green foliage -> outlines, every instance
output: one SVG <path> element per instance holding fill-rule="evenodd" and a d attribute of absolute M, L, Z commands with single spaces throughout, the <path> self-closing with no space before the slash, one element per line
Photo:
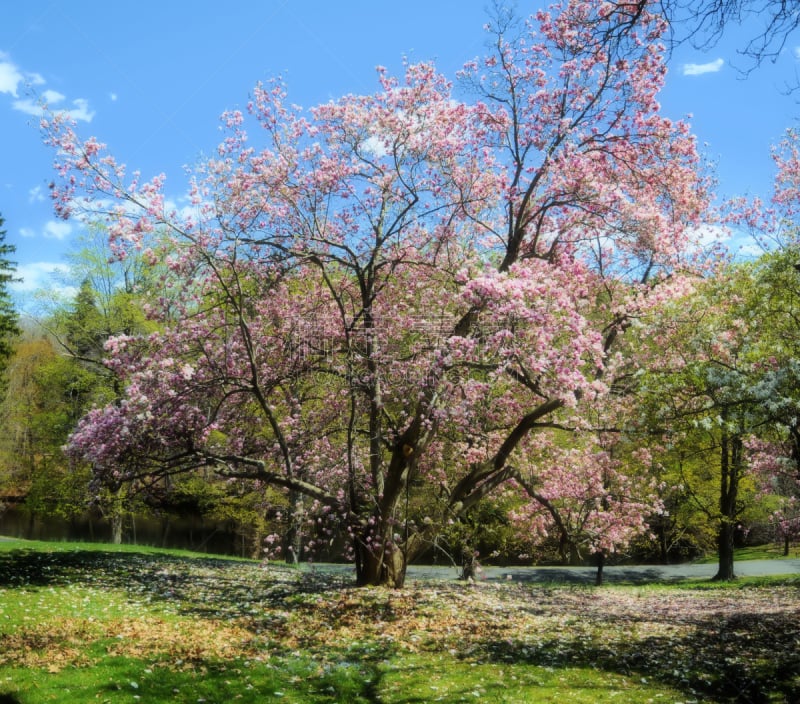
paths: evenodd
<path fill-rule="evenodd" d="M 0 442 L 0 458 L 2 462 L 5 488 L 15 494 L 26 496 L 26 509 L 38 515 L 55 515 L 67 518 L 81 514 L 86 509 L 89 478 L 87 468 L 74 468 L 69 466 L 63 455 L 62 447 L 77 421 L 92 403 L 108 400 L 109 394 L 100 377 L 71 358 L 61 355 L 48 338 L 19 341 L 8 367 L 8 392 L 0 405 L 5 432 Z"/>
<path fill-rule="evenodd" d="M 441 564 L 451 563 L 468 570 L 473 569 L 478 564 L 511 564 L 529 560 L 533 542 L 526 536 L 521 536 L 517 527 L 510 524 L 508 514 L 520 501 L 518 497 L 507 495 L 488 498 L 445 526 L 435 540 L 429 559 Z"/>
<path fill-rule="evenodd" d="M 8 288 L 9 284 L 18 280 L 16 276 L 16 263 L 7 258 L 16 252 L 16 246 L 5 242 L 7 232 L 3 229 L 4 219 L 0 215 L 0 373 L 13 353 L 13 347 L 15 339 L 20 332 L 19 325 L 19 317 L 12 300 Z"/>
<path fill-rule="evenodd" d="M 58 327 L 63 327 L 66 346 L 75 357 L 97 360 L 103 345 L 109 334 L 108 325 L 101 312 L 96 305 L 96 297 L 89 278 L 82 280 L 79 290 L 71 307 L 62 313 L 63 319 Z"/>
<path fill-rule="evenodd" d="M 752 469 L 747 445 L 753 437 L 764 438 L 793 406 L 785 369 L 784 345 L 770 331 L 770 321 L 777 312 L 774 285 L 767 285 L 769 266 L 766 259 L 755 264 L 731 266 L 708 279 L 698 282 L 693 292 L 664 307 L 643 336 L 642 349 L 652 348 L 653 363 L 636 378 L 642 404 L 644 437 L 658 452 L 669 517 L 659 524 L 662 557 L 669 546 L 679 546 L 686 556 L 708 549 L 712 536 L 720 551 L 720 573 L 732 572 L 732 547 L 738 524 L 767 523 L 771 504 L 764 501 Z"/>
<path fill-rule="evenodd" d="M 264 539 L 267 535 L 282 530 L 279 522 L 269 517 L 277 509 L 285 510 L 288 506 L 285 495 L 272 487 L 256 487 L 245 481 L 222 481 L 214 477 L 190 474 L 172 479 L 159 508 L 164 512 L 198 516 L 213 522 L 236 526 L 243 543 L 242 554 L 250 554 L 255 558 L 263 557 Z"/>
<path fill-rule="evenodd" d="M 10 494 L 26 496 L 25 508 L 36 515 L 52 515 L 68 518 L 84 513 L 89 503 L 90 468 L 69 465 L 62 450 L 79 419 L 92 407 L 104 405 L 119 397 L 120 391 L 116 380 L 103 365 L 104 344 L 111 335 L 146 331 L 150 326 L 145 320 L 142 303 L 144 283 L 136 263 L 113 264 L 97 232 L 94 241 L 88 236 L 82 249 L 71 258 L 71 284 L 81 282 L 74 300 L 51 300 L 41 326 L 46 332 L 37 339 L 29 336 L 19 340 L 13 349 L 6 375 L 8 390 L 0 404 L 0 415 L 6 432 L 0 440 L 0 484 Z M 2 305 L 3 260 L 0 258 L 0 309 Z M 124 517 L 133 507 L 114 504 Z M 0 310 L 0 338 L 3 332 Z M 5 253 L 0 245 L 0 257 Z"/>

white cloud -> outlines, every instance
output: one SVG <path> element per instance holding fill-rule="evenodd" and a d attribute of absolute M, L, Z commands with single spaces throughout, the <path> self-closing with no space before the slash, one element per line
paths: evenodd
<path fill-rule="evenodd" d="M 117 93 L 113 92 L 112 92 L 110 93 L 109 94 L 109 98 L 112 102 L 116 102 L 118 99 L 118 97 Z"/>
<path fill-rule="evenodd" d="M 52 220 L 45 224 L 43 232 L 44 237 L 50 239 L 64 240 L 72 233 L 73 227 L 69 222 Z"/>
<path fill-rule="evenodd" d="M 41 186 L 37 186 L 29 190 L 28 195 L 28 203 L 40 203 L 45 202 L 46 198 Z"/>
<path fill-rule="evenodd" d="M 19 94 L 20 85 L 27 85 L 31 86 L 44 85 L 44 80 L 40 74 L 36 73 L 24 73 L 12 62 L 7 54 L 0 52 L 0 93 L 6 93 L 11 95 L 16 98 Z"/>
<path fill-rule="evenodd" d="M 56 274 L 65 274 L 69 272 L 69 268 L 66 264 L 50 262 L 35 262 L 17 266 L 16 271 L 17 276 L 21 281 L 13 282 L 9 284 L 9 289 L 17 293 L 29 293 L 41 289 L 54 287 L 54 278 Z"/>
<path fill-rule="evenodd" d="M 362 144 L 364 151 L 376 158 L 382 158 L 388 155 L 388 150 L 382 140 L 376 135 L 372 135 L 365 140 Z"/>
<path fill-rule="evenodd" d="M 66 112 L 75 120 L 82 121 L 91 122 L 95 114 L 95 112 L 89 108 L 88 100 L 81 98 L 79 98 L 72 101 L 72 103 L 75 107 Z"/>
<path fill-rule="evenodd" d="M 40 231 L 27 227 L 20 228 L 19 233 L 23 238 L 29 239 L 41 236 L 47 239 L 65 240 L 73 233 L 74 229 L 72 224 L 65 221 L 49 220 Z"/>
<path fill-rule="evenodd" d="M 751 259 L 761 257 L 764 253 L 764 248 L 756 243 L 751 241 L 750 243 L 743 243 L 735 252 L 740 259 Z"/>
<path fill-rule="evenodd" d="M 66 115 L 77 121 L 91 122 L 95 114 L 89 107 L 88 100 L 80 98 L 72 101 L 73 108 L 66 109 L 56 106 L 66 98 L 61 94 L 50 89 L 43 92 L 42 101 L 35 101 L 30 98 L 13 101 L 14 109 L 36 117 L 44 116 L 45 110 L 55 113 Z"/>
<path fill-rule="evenodd" d="M 693 228 L 688 234 L 695 247 L 701 249 L 705 249 L 719 244 L 723 244 L 729 241 L 731 237 L 731 233 L 728 228 L 717 225 L 705 223 Z"/>
<path fill-rule="evenodd" d="M 29 97 L 20 98 L 20 86 L 32 87 L 45 85 L 45 81 L 39 73 L 26 73 L 9 60 L 8 55 L 0 52 L 0 93 L 10 94 L 15 99 L 12 104 L 13 108 L 24 113 L 38 117 L 42 116 L 44 111 L 43 106 L 46 105 L 51 111 L 65 114 L 77 121 L 91 122 L 95 114 L 90 108 L 88 100 L 80 98 L 71 101 L 72 108 L 53 107 L 67 99 L 64 95 L 56 91 L 49 89 L 43 91 L 40 99 Z"/>
<path fill-rule="evenodd" d="M 682 73 L 685 76 L 697 76 L 709 73 L 717 73 L 723 68 L 725 63 L 721 57 L 715 60 L 707 63 L 700 64 L 696 63 L 689 63 L 683 64 Z"/>
<path fill-rule="evenodd" d="M 18 87 L 24 81 L 24 77 L 17 67 L 6 59 L 5 54 L 0 54 L 0 93 L 7 93 L 18 98 Z"/>
<path fill-rule="evenodd" d="M 61 102 L 65 99 L 64 95 L 57 91 L 49 89 L 42 92 L 42 101 L 45 105 L 50 106 Z"/>

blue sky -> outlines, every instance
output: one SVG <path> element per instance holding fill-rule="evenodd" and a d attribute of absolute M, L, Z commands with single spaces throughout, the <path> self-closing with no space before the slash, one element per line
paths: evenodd
<path fill-rule="evenodd" d="M 0 13 L 0 208 L 9 241 L 17 247 L 18 272 L 25 280 L 14 288 L 21 305 L 30 300 L 31 291 L 53 284 L 50 272 L 59 267 L 81 231 L 80 225 L 55 220 L 47 195 L 53 155 L 42 145 L 36 127 L 36 102 L 44 96 L 52 106 L 74 112 L 80 133 L 106 142 L 119 160 L 148 176 L 165 171 L 176 198 L 184 188 L 183 169 L 214 149 L 219 140 L 218 117 L 224 110 L 244 106 L 255 83 L 280 74 L 287 81 L 292 101 L 307 107 L 346 94 L 375 90 L 375 66 L 384 65 L 397 72 L 405 55 L 414 60 L 435 60 L 441 72 L 452 78 L 464 62 L 483 53 L 487 2 L 478 0 L 229 0 L 109 2 L 97 0 L 36 0 L 3 4 Z M 768 194 L 772 176 L 769 148 L 800 113 L 796 95 L 786 95 L 783 86 L 800 72 L 800 50 L 790 42 L 776 63 L 767 63 L 745 79 L 735 66 L 747 63 L 735 54 L 742 35 L 731 31 L 724 42 L 703 53 L 683 45 L 672 56 L 667 85 L 661 100 L 664 112 L 675 119 L 692 113 L 691 123 L 708 157 L 716 162 L 721 195 Z M 532 12 L 539 3 L 518 0 L 519 12 Z"/>

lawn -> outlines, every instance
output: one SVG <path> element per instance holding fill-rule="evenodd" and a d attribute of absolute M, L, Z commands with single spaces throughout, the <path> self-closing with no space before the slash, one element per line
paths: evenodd
<path fill-rule="evenodd" d="M 782 544 L 772 543 L 737 548 L 735 552 L 735 562 L 751 560 L 790 560 L 797 559 L 800 555 L 800 547 L 794 544 L 791 547 L 788 555 L 784 555 L 784 549 Z M 712 553 L 698 560 L 698 562 L 709 564 L 718 562 L 718 558 L 716 554 Z"/>
<path fill-rule="evenodd" d="M 670 702 L 800 702 L 800 586 L 791 578 L 742 580 L 730 586 L 695 583 L 601 588 L 510 583 L 412 582 L 404 590 L 355 589 L 345 577 L 247 561 L 201 557 L 185 553 L 101 546 L 0 542 L 0 704 L 158 702 L 381 702 L 389 704 L 436 702 Z"/>

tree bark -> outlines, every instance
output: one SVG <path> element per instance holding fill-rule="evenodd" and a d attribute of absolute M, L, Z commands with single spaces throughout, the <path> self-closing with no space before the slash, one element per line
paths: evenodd
<path fill-rule="evenodd" d="M 122 544 L 123 530 L 123 517 L 121 511 L 114 510 L 111 516 L 112 536 L 112 543 L 116 545 Z"/>
<path fill-rule="evenodd" d="M 743 456 L 743 444 L 741 434 L 730 434 L 727 429 L 723 428 L 720 446 L 720 497 L 719 501 L 720 515 L 720 524 L 718 536 L 718 570 L 713 580 L 718 581 L 728 581 L 736 579 L 734 568 L 734 541 L 737 515 L 738 511 L 737 504 L 739 479 L 741 475 Z"/>
<path fill-rule="evenodd" d="M 171 526 L 171 520 L 169 515 L 165 515 L 161 521 L 161 548 L 168 548 L 168 540 L 170 532 Z"/>
<path fill-rule="evenodd" d="M 597 554 L 597 568 L 595 582 L 595 586 L 602 586 L 604 581 L 604 571 L 603 573 L 605 562 L 605 552 L 601 549 Z"/>
<path fill-rule="evenodd" d="M 728 581 L 736 579 L 734 568 L 734 537 L 735 527 L 733 523 L 723 520 L 718 537 L 718 571 L 714 577 L 714 581 Z"/>
<path fill-rule="evenodd" d="M 362 574 L 357 579 L 358 586 L 385 586 L 391 588 L 403 588 L 405 580 L 407 567 L 407 558 L 399 546 L 390 543 L 384 547 L 383 551 L 379 554 L 369 550 L 365 552 L 362 562 Z"/>

